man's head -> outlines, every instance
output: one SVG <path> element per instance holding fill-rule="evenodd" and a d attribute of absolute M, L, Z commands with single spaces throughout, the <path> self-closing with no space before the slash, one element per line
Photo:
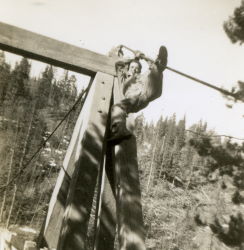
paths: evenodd
<path fill-rule="evenodd" d="M 142 66 L 140 62 L 137 60 L 132 60 L 129 65 L 128 72 L 130 75 L 138 74 L 141 73 Z"/>

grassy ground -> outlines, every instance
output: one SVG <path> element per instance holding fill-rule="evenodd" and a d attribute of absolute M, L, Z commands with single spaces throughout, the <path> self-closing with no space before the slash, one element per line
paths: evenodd
<path fill-rule="evenodd" d="M 228 185 L 223 190 L 221 186 L 222 180 L 199 187 L 194 190 L 185 190 L 174 186 L 173 184 L 163 181 L 152 188 L 148 194 L 143 193 L 143 203 L 144 215 L 147 233 L 146 245 L 148 249 L 159 250 L 189 250 L 193 249 L 204 250 L 210 249 L 214 250 L 241 249 L 240 244 L 238 247 L 238 239 L 236 239 L 236 244 L 226 245 L 219 237 L 218 232 L 213 233 L 212 226 L 218 218 L 223 232 L 228 237 L 231 231 L 229 223 L 230 221 L 230 215 L 237 215 L 239 212 L 244 214 L 244 207 L 241 205 L 234 205 L 231 200 L 234 188 L 227 176 L 225 182 Z"/>

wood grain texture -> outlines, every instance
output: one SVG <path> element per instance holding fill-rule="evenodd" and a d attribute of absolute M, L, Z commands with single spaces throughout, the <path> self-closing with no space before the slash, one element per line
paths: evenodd
<path fill-rule="evenodd" d="M 137 161 L 137 157 L 136 140 L 134 135 L 128 140 L 124 141 L 115 147 L 115 165 L 116 187 L 117 209 L 118 232 L 119 246 L 119 250 L 146 250 L 145 243 L 145 232 L 143 222 L 142 208 L 141 201 L 141 193 L 140 189 L 138 165 Z M 115 81 L 114 88 L 114 102 L 117 103 L 123 98 L 118 81 Z M 128 119 L 127 117 L 127 127 L 132 131 L 134 126 L 133 124 L 134 119 L 130 114 Z"/>
<path fill-rule="evenodd" d="M 94 76 L 96 72 L 101 72 L 113 75 L 115 75 L 114 63 L 115 63 L 113 58 L 85 49 L 38 34 L 10 25 L 0 22 L 0 49 L 23 56 L 29 58 L 41 61 L 45 63 L 60 67 L 80 73 L 89 75 Z"/>
<path fill-rule="evenodd" d="M 103 163 L 105 135 L 107 124 L 109 108 L 112 95 L 113 81 L 114 77 L 110 75 L 102 73 L 98 73 L 93 83 L 95 87 L 94 94 L 88 99 L 91 103 L 86 115 L 83 120 L 83 125 L 82 125 L 84 132 L 80 132 L 80 137 L 77 145 L 75 167 L 70 186 L 67 201 L 65 207 L 65 211 L 59 243 L 57 249 L 62 250 L 78 250 L 86 249 L 86 243 L 87 231 L 95 187 L 99 171 Z"/>
<path fill-rule="evenodd" d="M 49 205 L 47 216 L 45 221 L 45 225 L 43 231 L 43 235 L 40 235 L 40 242 L 41 247 L 46 246 L 50 248 L 57 248 L 59 238 L 64 214 L 67 197 L 71 179 L 75 168 L 75 164 L 79 157 L 77 150 L 78 150 L 78 146 L 82 139 L 84 135 L 85 129 L 85 125 L 84 120 L 92 104 L 91 102 L 94 95 L 95 85 L 92 85 L 94 79 L 91 79 L 88 95 L 85 102 L 81 112 L 78 117 L 72 135 L 63 163 L 63 167 L 60 171 L 52 195 Z"/>
<path fill-rule="evenodd" d="M 98 210 L 97 220 L 97 224 L 95 242 L 95 246 L 94 250 L 114 250 L 114 245 L 116 230 L 116 207 L 115 194 L 114 171 L 114 163 L 112 155 L 113 147 L 107 145 L 106 151 L 105 162 L 103 171 L 103 175 L 101 175 L 101 190 L 99 193 L 99 206 L 100 210 Z"/>

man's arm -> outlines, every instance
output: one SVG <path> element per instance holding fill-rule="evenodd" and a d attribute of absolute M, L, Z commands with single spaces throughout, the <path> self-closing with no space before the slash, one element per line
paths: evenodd
<path fill-rule="evenodd" d="M 146 57 L 145 54 L 140 51 L 136 51 L 134 52 L 135 56 L 135 59 L 139 60 L 143 60 L 147 62 L 147 63 L 150 68 L 151 65 L 154 61 L 150 58 Z"/>
<path fill-rule="evenodd" d="M 119 60 L 115 62 L 115 65 L 116 69 L 121 66 L 122 67 L 129 65 L 130 63 L 133 59 L 127 58 L 123 58 L 125 59 L 119 59 Z"/>

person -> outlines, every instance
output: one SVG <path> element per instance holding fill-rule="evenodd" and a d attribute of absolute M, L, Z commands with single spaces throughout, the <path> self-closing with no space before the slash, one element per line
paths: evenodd
<path fill-rule="evenodd" d="M 153 62 L 145 57 L 143 53 L 136 51 L 135 58 L 131 59 L 118 60 L 115 64 L 117 76 L 122 87 L 122 90 L 124 97 L 119 103 L 115 103 L 112 107 L 111 112 L 111 125 L 110 129 L 111 137 L 107 140 L 114 145 L 118 144 L 122 141 L 131 137 L 132 133 L 126 128 L 126 119 L 129 113 L 135 113 L 141 110 L 147 106 L 152 101 L 156 99 L 161 96 L 162 92 L 163 82 L 163 72 L 166 68 L 168 55 L 167 50 L 165 46 L 161 46 L 157 57 L 155 61 Z M 141 59 L 143 59 L 147 62 L 149 66 L 149 70 L 145 74 L 141 74 L 142 66 L 140 62 Z"/>

